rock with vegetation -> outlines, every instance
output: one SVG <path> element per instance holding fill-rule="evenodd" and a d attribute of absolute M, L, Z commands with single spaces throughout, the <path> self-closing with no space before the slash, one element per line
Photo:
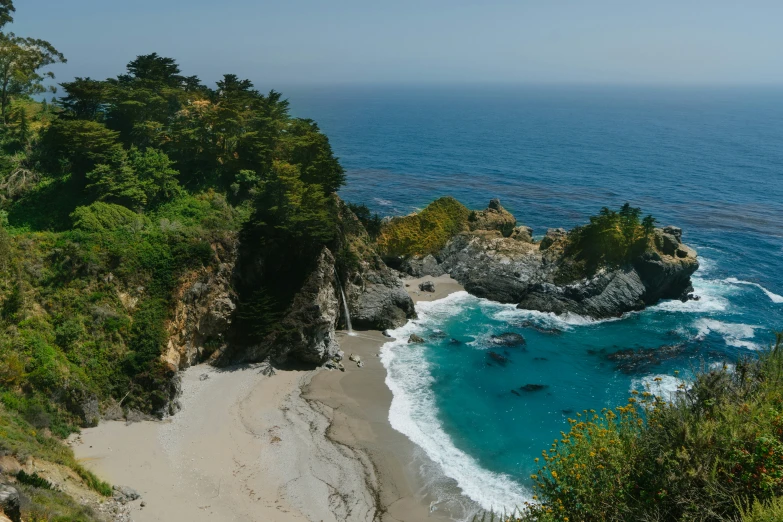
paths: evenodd
<path fill-rule="evenodd" d="M 482 230 L 483 231 L 491 231 L 496 230 L 500 232 L 503 237 L 510 237 L 516 226 L 516 218 L 504 208 L 502 206 L 499 199 L 492 199 L 489 203 L 488 208 L 479 212 L 473 211 L 469 213 L 468 220 L 468 227 L 470 231 Z"/>
<path fill-rule="evenodd" d="M 567 232 L 562 229 L 550 229 L 540 243 L 532 241 L 532 231 L 510 219 L 497 201 L 493 200 L 486 211 L 469 214 L 468 230 L 460 230 L 449 239 L 441 250 L 423 259 L 412 255 L 402 266 L 415 275 L 448 273 L 472 294 L 501 302 L 517 304 L 521 308 L 561 314 L 572 313 L 597 318 L 611 317 L 656 303 L 661 299 L 687 299 L 692 289 L 690 278 L 698 267 L 696 252 L 681 242 L 682 231 L 675 227 L 655 228 L 652 216 L 641 219 L 641 211 L 627 204 L 618 211 L 604 209 L 586 225 Z"/>
<path fill-rule="evenodd" d="M 352 212 L 351 207 L 338 202 L 340 226 L 342 233 L 342 244 L 338 252 L 337 268 L 343 275 L 339 278 L 343 282 L 352 322 L 354 327 L 380 330 L 391 329 L 404 325 L 407 320 L 416 317 L 414 304 L 404 287 L 403 283 L 397 272 L 389 268 L 378 254 L 372 237 L 367 231 L 361 219 Z"/>

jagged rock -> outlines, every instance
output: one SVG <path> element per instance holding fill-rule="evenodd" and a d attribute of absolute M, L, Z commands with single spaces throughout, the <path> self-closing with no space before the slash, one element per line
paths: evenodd
<path fill-rule="evenodd" d="M 357 367 L 361 368 L 362 367 L 364 366 L 364 362 L 360 360 L 357 363 Z"/>
<path fill-rule="evenodd" d="M 492 335 L 490 338 L 490 342 L 496 345 L 510 347 L 518 346 L 522 346 L 526 344 L 525 338 L 521 335 L 517 333 L 510 332 L 506 332 L 499 335 Z"/>
<path fill-rule="evenodd" d="M 354 326 L 358 328 L 382 329 L 396 328 L 405 324 L 407 320 L 416 316 L 413 302 L 405 289 L 399 276 L 377 259 L 377 268 L 366 268 L 352 279 L 347 292 L 350 312 Z"/>
<path fill-rule="evenodd" d="M 435 286 L 434 282 L 430 281 L 426 281 L 420 284 L 419 285 L 419 289 L 422 291 L 427 292 L 431 292 L 429 293 L 435 292 Z"/>
<path fill-rule="evenodd" d="M 113 486 L 113 498 L 123 504 L 136 500 L 140 498 L 140 494 L 135 490 L 129 487 L 125 486 Z"/>
<path fill-rule="evenodd" d="M 559 265 L 571 262 L 565 255 L 563 244 L 567 234 L 562 230 L 550 229 L 547 234 L 548 240 L 537 245 L 485 233 L 461 233 L 452 238 L 438 256 L 442 260 L 441 266 L 471 294 L 505 303 L 516 303 L 519 308 L 560 314 L 571 313 L 598 318 L 613 317 L 632 310 L 639 310 L 662 299 L 687 299 L 692 289 L 690 278 L 698 267 L 696 251 L 677 241 L 677 236 L 655 229 L 654 245 L 623 267 L 600 270 L 590 277 L 567 283 L 557 282 Z"/>
<path fill-rule="evenodd" d="M 670 235 L 674 236 L 678 242 L 681 242 L 682 238 L 682 229 L 678 227 L 672 226 L 667 226 L 663 228 L 663 232 Z"/>
<path fill-rule="evenodd" d="M 533 230 L 531 227 L 523 226 L 516 226 L 509 237 L 512 239 L 529 243 L 533 243 Z"/>
<path fill-rule="evenodd" d="M 0 484 L 0 513 L 2 513 L 13 522 L 21 522 L 21 510 L 19 493 L 14 487 L 4 484 Z"/>
<path fill-rule="evenodd" d="M 229 236 L 212 244 L 213 251 L 217 257 L 219 262 L 213 266 L 202 268 L 185 276 L 182 283 L 175 292 L 174 298 L 175 306 L 172 318 L 167 324 L 169 339 L 167 348 L 162 357 L 172 370 L 181 370 L 206 359 L 225 348 L 226 338 L 232 323 L 237 300 L 232 283 L 238 252 L 238 242 L 235 236 Z"/>
<path fill-rule="evenodd" d="M 414 344 L 423 343 L 426 341 L 424 339 L 416 334 L 411 334 L 408 340 L 409 345 L 410 344 Z"/>
<path fill-rule="evenodd" d="M 98 399 L 94 396 L 90 396 L 80 404 L 81 415 L 83 420 L 82 427 L 92 427 L 97 426 L 101 417 L 100 406 Z"/>
<path fill-rule="evenodd" d="M 344 353 L 342 350 L 338 350 L 338 352 L 334 354 L 335 355 L 331 358 L 335 361 L 340 362 L 344 357 Z"/>
<path fill-rule="evenodd" d="M 351 354 L 349 357 L 349 361 L 354 362 L 358 362 L 360 359 L 360 357 L 354 354 Z"/>
<path fill-rule="evenodd" d="M 266 338 L 263 343 L 246 349 L 240 360 L 249 361 L 264 361 L 271 366 L 271 362 L 281 362 L 291 357 L 307 363 L 321 365 L 334 356 L 339 350 L 335 332 L 335 326 L 340 316 L 341 310 L 335 279 L 334 266 L 334 256 L 325 246 L 318 257 L 313 270 L 307 278 L 280 322 L 281 328 Z"/>
<path fill-rule="evenodd" d="M 546 250 L 556 242 L 566 237 L 567 233 L 565 229 L 561 228 L 554 229 L 548 229 L 545 236 L 541 241 L 539 246 L 541 250 Z"/>
<path fill-rule="evenodd" d="M 489 204 L 488 208 L 482 211 L 471 213 L 468 222 L 469 231 L 475 231 L 479 230 L 488 231 L 499 231 L 505 238 L 511 235 L 516 225 L 516 219 L 513 215 L 503 208 L 498 199 L 492 199 Z"/>
<path fill-rule="evenodd" d="M 440 266 L 437 259 L 432 255 L 427 255 L 425 256 L 414 256 L 402 260 L 399 268 L 403 272 L 417 278 L 426 276 L 437 277 L 444 274 L 446 272 Z"/>

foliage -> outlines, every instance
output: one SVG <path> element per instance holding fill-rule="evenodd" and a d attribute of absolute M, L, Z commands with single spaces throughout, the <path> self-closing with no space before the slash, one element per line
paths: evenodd
<path fill-rule="evenodd" d="M 466 230 L 469 214 L 469 210 L 455 199 L 450 197 L 443 197 L 433 202 L 420 212 L 408 216 L 395 218 L 383 227 L 377 241 L 380 253 L 388 257 L 410 255 L 424 255 L 434 253 L 442 249 L 451 237 L 460 232 Z"/>
<path fill-rule="evenodd" d="M 35 472 L 28 474 L 24 470 L 20 470 L 16 475 L 16 479 L 21 483 L 37 488 L 44 489 L 54 489 L 51 483 L 42 477 L 41 477 Z"/>
<path fill-rule="evenodd" d="M 533 478 L 542 503 L 532 508 L 534 513 L 545 513 L 561 520 L 714 520 L 736 519 L 743 505 L 752 502 L 766 503 L 783 494 L 783 336 L 778 335 L 774 347 L 757 358 L 739 361 L 734 372 L 723 369 L 706 371 L 698 375 L 691 388 L 686 390 L 684 383 L 670 404 L 648 391 L 633 395 L 627 405 L 597 413 L 588 410 L 571 421 L 571 429 L 543 453 L 543 466 Z M 764 512 L 765 507 L 754 507 L 753 511 Z"/>
<path fill-rule="evenodd" d="M 565 263 L 563 268 L 570 272 L 567 274 L 559 274 L 561 280 L 593 274 L 598 269 L 604 266 L 617 267 L 629 262 L 646 249 L 650 242 L 656 220 L 649 215 L 640 221 L 641 209 L 632 207 L 626 202 L 619 211 L 613 211 L 606 207 L 602 208 L 598 215 L 590 217 L 589 224 L 575 228 L 569 233 L 566 251 L 571 262 Z"/>
<path fill-rule="evenodd" d="M 145 226 L 145 221 L 143 217 L 123 206 L 115 204 L 102 202 L 98 201 L 88 206 L 83 206 L 77 207 L 71 215 L 74 228 L 90 232 L 106 232 L 123 228 L 130 229 L 139 228 Z"/>
<path fill-rule="evenodd" d="M 376 240 L 379 235 L 380 235 L 382 227 L 382 220 L 378 213 L 372 213 L 366 204 L 361 204 L 347 203 L 347 206 L 360 221 L 372 240 Z"/>
<path fill-rule="evenodd" d="M 40 73 L 41 69 L 53 64 L 66 62 L 64 55 L 55 49 L 53 45 L 44 40 L 26 37 L 20 37 L 11 32 L 7 33 L 0 33 L 0 113 L 4 124 L 6 120 L 7 110 L 13 96 L 29 96 L 46 92 L 45 80 L 55 78 L 52 72 Z M 0 9 L 0 21 L 4 21 L 5 17 L 2 9 Z"/>
<path fill-rule="evenodd" d="M 778 522 L 783 520 L 783 497 L 775 497 L 766 502 L 761 502 L 757 499 L 747 506 L 740 506 L 741 522 Z"/>

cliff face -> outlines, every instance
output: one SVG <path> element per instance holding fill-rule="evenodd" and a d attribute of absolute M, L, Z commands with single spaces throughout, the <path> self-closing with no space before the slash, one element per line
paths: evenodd
<path fill-rule="evenodd" d="M 591 276 L 578 278 L 568 283 L 563 283 L 561 274 L 574 262 L 566 254 L 567 233 L 561 229 L 551 229 L 539 243 L 534 242 L 529 228 L 512 226 L 507 238 L 502 226 L 487 231 L 475 228 L 470 232 L 461 233 L 452 238 L 437 256 L 409 259 L 403 265 L 405 270 L 416 276 L 448 273 L 474 295 L 506 303 L 515 303 L 520 308 L 561 314 L 570 312 L 595 318 L 613 317 L 632 310 L 638 310 L 664 299 L 687 299 L 692 289 L 690 277 L 699 267 L 696 252 L 682 243 L 682 231 L 675 227 L 656 229 L 650 246 L 642 253 L 623 266 L 601 269 Z"/>
<path fill-rule="evenodd" d="M 172 370 L 180 370 L 203 361 L 222 352 L 225 348 L 237 301 L 232 282 L 237 256 L 238 243 L 235 235 L 213 244 L 212 248 L 220 262 L 215 266 L 201 269 L 186 276 L 177 290 L 174 299 L 176 303 L 172 318 L 168 321 L 167 328 L 169 338 L 167 347 L 162 357 Z"/>
<path fill-rule="evenodd" d="M 346 259 L 342 267 L 346 275 L 344 287 L 353 326 L 362 329 L 376 329 L 380 330 L 402 326 L 409 320 L 416 317 L 414 305 L 405 289 L 399 273 L 389 268 L 376 252 L 372 241 L 357 218 L 343 205 L 340 210 L 340 217 L 345 235 L 342 250 Z"/>

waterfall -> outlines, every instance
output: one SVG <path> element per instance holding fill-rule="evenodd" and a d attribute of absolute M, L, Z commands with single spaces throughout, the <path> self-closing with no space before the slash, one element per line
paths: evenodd
<path fill-rule="evenodd" d="M 355 335 L 353 331 L 352 326 L 348 305 L 345 293 L 335 268 L 335 277 L 337 285 L 340 289 L 346 322 L 348 334 L 352 336 Z"/>

